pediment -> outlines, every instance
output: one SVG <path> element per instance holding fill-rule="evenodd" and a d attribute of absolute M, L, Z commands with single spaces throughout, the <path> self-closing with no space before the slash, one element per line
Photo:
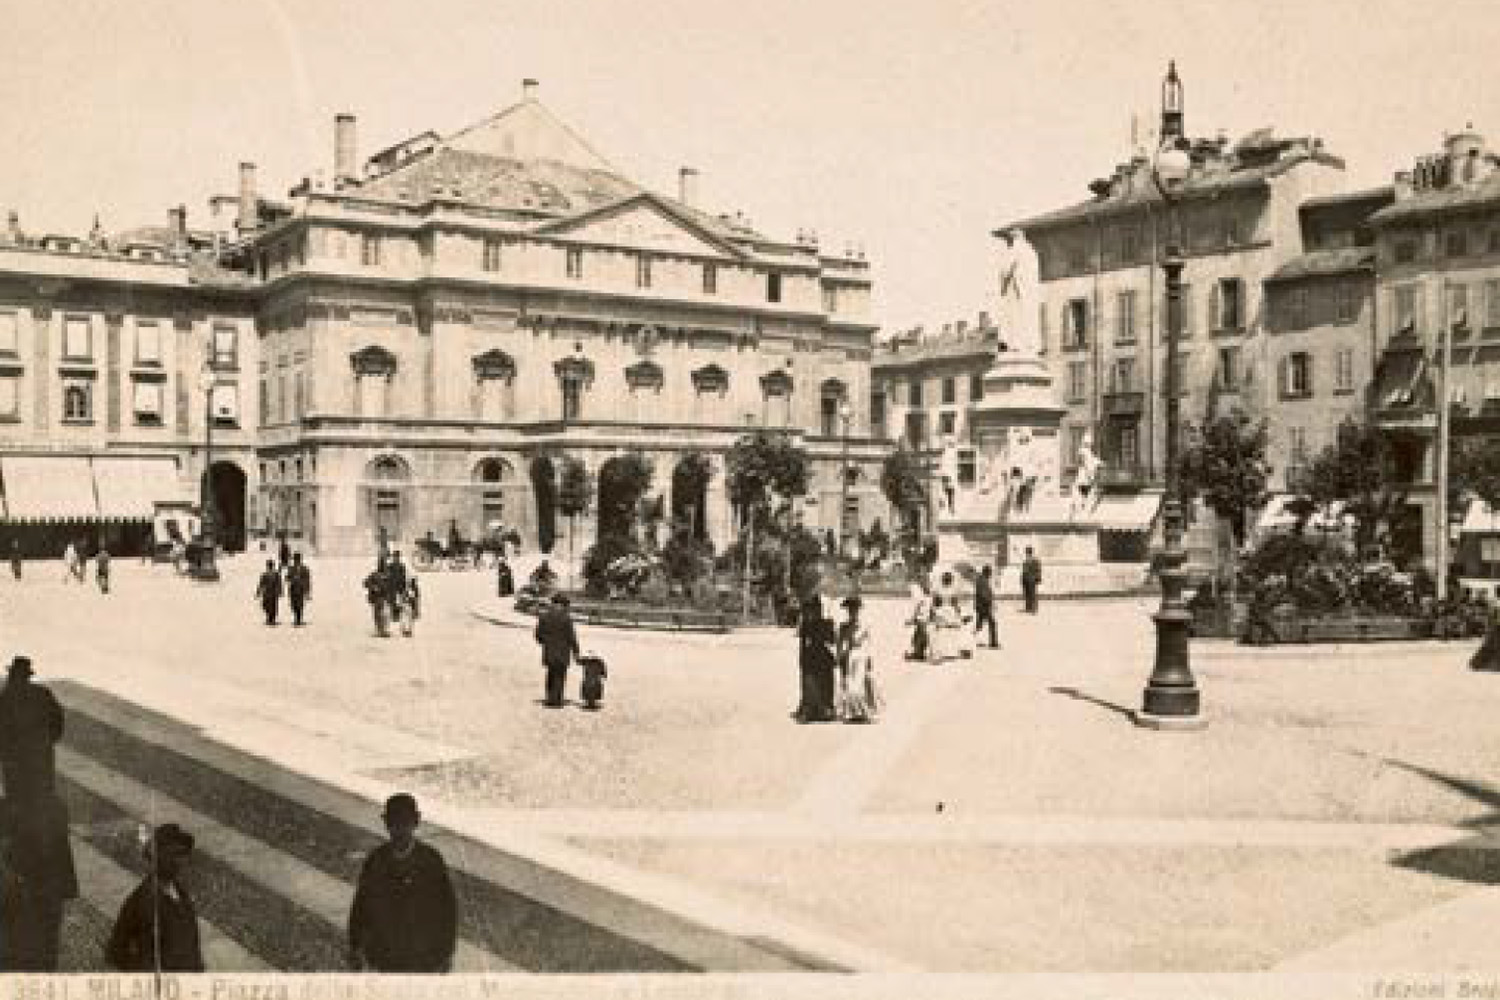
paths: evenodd
<path fill-rule="evenodd" d="M 618 204 L 553 224 L 541 231 L 576 241 L 636 250 L 697 256 L 738 257 L 743 255 L 730 244 L 718 238 L 683 213 L 672 211 L 651 195 L 640 195 Z"/>

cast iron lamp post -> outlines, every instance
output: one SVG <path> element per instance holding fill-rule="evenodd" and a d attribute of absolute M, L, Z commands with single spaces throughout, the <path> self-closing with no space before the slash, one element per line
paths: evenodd
<path fill-rule="evenodd" d="M 193 575 L 197 580 L 216 581 L 221 577 L 216 565 L 216 526 L 215 507 L 212 483 L 213 403 L 214 389 L 217 383 L 217 374 L 211 366 L 206 366 L 199 377 L 199 385 L 205 395 L 205 461 L 201 492 L 201 505 L 202 509 L 199 559 Z"/>
<path fill-rule="evenodd" d="M 1183 601 L 1185 552 L 1183 548 L 1184 512 L 1181 495 L 1179 404 L 1179 340 L 1181 328 L 1183 259 L 1175 229 L 1177 200 L 1172 189 L 1186 177 L 1190 164 L 1187 154 L 1174 142 L 1160 149 L 1153 165 L 1152 179 L 1164 203 L 1166 239 L 1161 265 L 1164 274 L 1167 342 L 1165 385 L 1165 444 L 1164 549 L 1160 561 L 1162 601 L 1154 617 L 1156 633 L 1155 659 L 1152 674 L 1144 691 L 1142 708 L 1134 717 L 1138 725 L 1159 729 L 1189 729 L 1201 727 L 1200 694 L 1191 670 L 1189 639 L 1191 616 Z"/>
<path fill-rule="evenodd" d="M 839 402 L 838 415 L 841 422 L 842 432 L 841 455 L 841 503 L 839 511 L 839 558 L 846 558 L 848 550 L 848 519 L 847 515 L 850 480 L 849 451 L 849 434 L 853 411 L 847 400 Z"/>

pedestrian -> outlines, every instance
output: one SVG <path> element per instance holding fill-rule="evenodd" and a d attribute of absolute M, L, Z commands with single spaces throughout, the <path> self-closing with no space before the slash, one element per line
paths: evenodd
<path fill-rule="evenodd" d="M 513 596 L 515 591 L 514 578 L 513 572 L 503 552 L 497 559 L 497 586 L 498 596 L 502 598 Z"/>
<path fill-rule="evenodd" d="M 378 534 L 378 562 L 383 565 L 388 560 L 390 553 L 390 547 L 389 532 L 386 526 L 382 525 L 379 529 Z"/>
<path fill-rule="evenodd" d="M 990 649 L 999 649 L 998 628 L 994 612 L 994 590 L 992 580 L 993 568 L 986 563 L 976 581 L 974 601 L 975 605 L 975 621 L 974 630 L 976 634 L 987 625 Z"/>
<path fill-rule="evenodd" d="M 837 717 L 834 690 L 834 676 L 837 666 L 837 636 L 833 620 L 827 615 L 820 595 L 814 590 L 804 599 L 798 621 L 800 697 L 799 705 L 793 716 L 799 723 L 832 722 Z"/>
<path fill-rule="evenodd" d="M 907 624 L 912 628 L 910 645 L 905 659 L 921 662 L 927 659 L 930 645 L 931 600 L 924 584 L 920 582 L 913 582 L 909 587 L 911 600 Z"/>
<path fill-rule="evenodd" d="M 255 595 L 260 602 L 265 615 L 265 625 L 270 626 L 276 625 L 278 608 L 283 589 L 282 579 L 273 560 L 267 560 L 265 570 L 260 576 Z"/>
<path fill-rule="evenodd" d="M 20 581 L 22 578 L 23 561 L 20 543 L 18 539 L 13 539 L 10 548 L 10 559 L 12 572 L 15 580 Z"/>
<path fill-rule="evenodd" d="M 156 827 L 143 849 L 148 872 L 121 907 L 106 948 L 106 958 L 111 967 L 123 972 L 205 972 L 195 905 L 183 882 L 183 869 L 194 848 L 194 838 L 174 822 Z"/>
<path fill-rule="evenodd" d="M 348 958 L 351 969 L 395 973 L 443 973 L 451 971 L 457 932 L 457 905 L 447 866 L 440 852 L 414 837 L 421 818 L 415 798 L 400 792 L 387 799 L 382 816 L 390 841 L 372 850 L 362 866 L 350 912 L 348 930 Z"/>
<path fill-rule="evenodd" d="M 599 709 L 604 693 L 604 682 L 608 675 L 606 662 L 596 654 L 591 653 L 580 657 L 579 663 L 584 673 L 580 688 L 580 696 L 584 708 L 591 711 Z"/>
<path fill-rule="evenodd" d="M 63 556 L 65 574 L 63 579 L 65 583 L 71 580 L 81 579 L 79 561 L 79 554 L 74 542 L 70 540 L 66 545 Z"/>
<path fill-rule="evenodd" d="M 109 594 L 111 556 L 106 546 L 101 545 L 96 558 L 96 580 L 101 594 Z"/>
<path fill-rule="evenodd" d="M 292 551 L 285 530 L 279 533 L 278 561 L 280 569 L 285 572 L 290 564 L 292 556 Z"/>
<path fill-rule="evenodd" d="M 579 654 L 579 645 L 575 627 L 568 610 L 569 602 L 565 594 L 559 593 L 552 596 L 550 607 L 541 614 L 535 632 L 535 638 L 542 648 L 543 664 L 546 671 L 544 706 L 551 708 L 563 708 L 567 670 L 571 663 Z"/>
<path fill-rule="evenodd" d="M 871 723 L 877 720 L 882 704 L 874 672 L 874 644 L 869 624 L 861 617 L 862 601 L 858 595 L 851 595 L 842 604 L 848 616 L 840 628 L 839 645 L 839 660 L 842 673 L 842 695 L 840 713 L 845 723 Z"/>
<path fill-rule="evenodd" d="M 1042 565 L 1035 555 L 1032 547 L 1026 547 L 1021 570 L 1021 583 L 1023 592 L 1025 613 L 1037 614 L 1038 606 L 1038 589 L 1042 579 Z"/>
<path fill-rule="evenodd" d="M 311 598 L 311 588 L 312 584 L 310 570 L 304 562 L 301 553 L 292 553 L 286 572 L 286 589 L 290 607 L 294 618 L 294 627 L 302 627 L 306 604 Z"/>
<path fill-rule="evenodd" d="M 387 585 L 387 596 L 390 603 L 390 614 L 393 621 L 399 621 L 401 606 L 408 594 L 408 579 L 406 567 L 402 561 L 399 550 L 392 550 L 386 563 Z"/>
<path fill-rule="evenodd" d="M 66 807 L 55 794 L 48 793 L 25 803 L 0 799 L 0 864 L 5 869 L 0 885 L 0 972 L 56 972 L 65 900 L 78 899 L 79 889 L 71 849 Z"/>
<path fill-rule="evenodd" d="M 33 683 L 34 672 L 29 656 L 15 656 L 8 669 L 6 685 L 0 692 L 0 775 L 3 779 L 5 797 L 13 803 L 21 803 L 55 792 L 55 746 L 63 734 L 64 712 L 54 694 L 45 687 Z"/>
<path fill-rule="evenodd" d="M 390 600 L 388 593 L 388 575 L 384 561 L 381 557 L 374 570 L 363 580 L 367 601 L 371 607 L 375 631 L 377 637 L 389 637 L 388 629 Z"/>
<path fill-rule="evenodd" d="M 403 636 L 412 637 L 414 633 L 414 625 L 420 613 L 420 590 L 417 576 L 413 573 L 407 580 L 406 589 L 399 602 L 400 606 L 399 621 Z"/>

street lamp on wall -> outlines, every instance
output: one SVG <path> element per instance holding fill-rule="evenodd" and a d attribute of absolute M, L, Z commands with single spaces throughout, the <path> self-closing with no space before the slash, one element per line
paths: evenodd
<path fill-rule="evenodd" d="M 1142 708 L 1134 717 L 1139 726 L 1162 729 L 1185 729 L 1201 727 L 1200 695 L 1191 671 L 1189 637 L 1191 616 L 1183 600 L 1185 552 L 1182 545 L 1185 519 L 1181 495 L 1179 387 L 1179 343 L 1182 321 L 1182 274 L 1184 262 L 1177 234 L 1178 189 L 1190 170 L 1190 159 L 1176 139 L 1165 144 L 1153 160 L 1151 178 L 1163 202 L 1165 238 L 1161 260 L 1166 300 L 1165 443 L 1164 550 L 1160 558 L 1162 601 L 1154 617 L 1156 642 L 1153 671 L 1144 692 Z"/>

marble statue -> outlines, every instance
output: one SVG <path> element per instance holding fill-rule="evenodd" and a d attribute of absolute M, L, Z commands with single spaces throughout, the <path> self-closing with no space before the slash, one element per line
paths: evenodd
<path fill-rule="evenodd" d="M 1033 357 L 1040 353 L 1037 306 L 1039 287 L 1039 266 L 1036 252 L 1019 229 L 1012 229 L 1003 234 L 998 262 L 999 302 L 996 313 L 1000 342 L 996 351 Z"/>
<path fill-rule="evenodd" d="M 949 516 L 955 514 L 956 504 L 956 493 L 959 477 L 959 463 L 958 450 L 953 439 L 950 437 L 945 440 L 944 446 L 939 458 L 937 471 L 941 488 L 940 505 L 941 512 Z"/>
<path fill-rule="evenodd" d="M 1075 514 L 1091 512 L 1098 504 L 1097 484 L 1103 463 L 1093 449 L 1093 436 L 1091 431 L 1086 431 L 1080 446 L 1078 456 L 1078 469 L 1073 483 L 1074 497 L 1073 509 Z"/>

